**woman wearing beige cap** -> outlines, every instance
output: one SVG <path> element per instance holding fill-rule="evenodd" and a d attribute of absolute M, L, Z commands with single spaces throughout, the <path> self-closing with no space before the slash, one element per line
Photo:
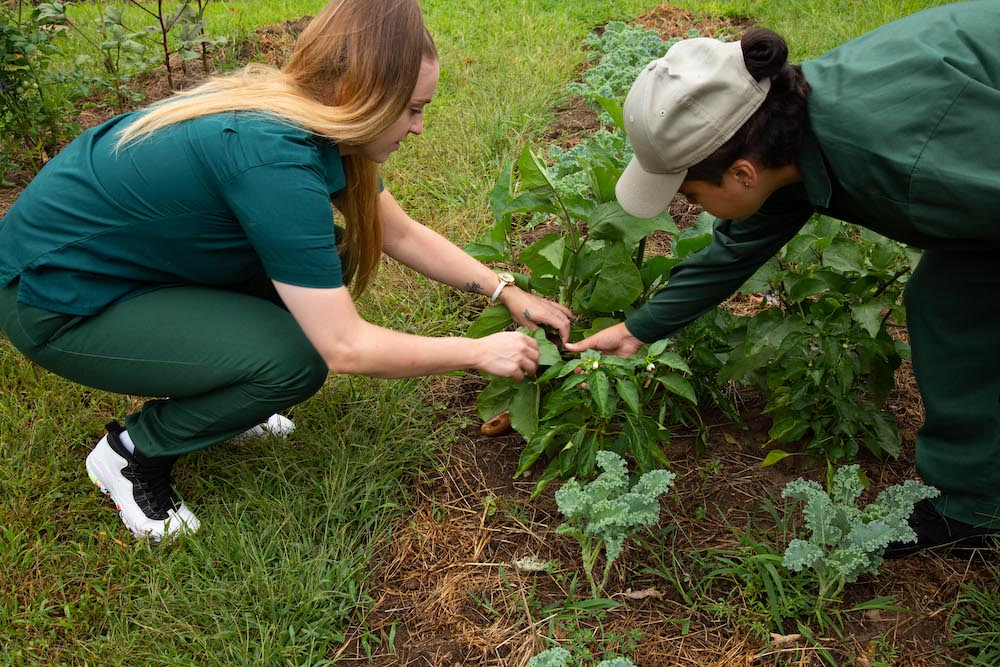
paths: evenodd
<path fill-rule="evenodd" d="M 676 266 L 666 287 L 627 320 L 567 348 L 630 355 L 643 344 L 669 336 L 730 296 L 817 212 L 858 224 L 926 251 L 904 290 L 914 369 L 926 408 L 926 420 L 917 437 L 916 458 L 920 476 L 943 492 L 937 500 L 920 503 L 909 521 L 919 537 L 916 545 L 890 545 L 886 555 L 897 556 L 937 545 L 987 546 L 1000 529 L 1000 358 L 994 341 L 1000 333 L 1000 281 L 995 258 L 1000 248 L 1000 59 L 1000 2 L 976 1 L 930 9 L 882 27 L 799 66 L 788 65 L 785 41 L 769 30 L 751 30 L 738 44 L 700 38 L 679 42 L 638 76 L 624 105 L 625 127 L 635 155 L 616 187 L 621 206 L 638 217 L 652 217 L 663 211 L 678 191 L 716 217 L 712 245 Z"/>

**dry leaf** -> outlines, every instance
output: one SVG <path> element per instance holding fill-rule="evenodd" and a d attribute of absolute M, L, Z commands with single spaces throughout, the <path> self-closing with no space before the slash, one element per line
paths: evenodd
<path fill-rule="evenodd" d="M 771 637 L 775 648 L 779 648 L 797 643 L 802 637 L 802 635 L 797 633 L 788 635 L 783 635 L 776 633 L 771 633 Z"/>
<path fill-rule="evenodd" d="M 649 588 L 638 591 L 633 591 L 630 587 L 624 593 L 620 594 L 629 599 L 636 600 L 642 600 L 650 597 L 659 598 L 663 598 L 663 593 L 654 588 Z"/>

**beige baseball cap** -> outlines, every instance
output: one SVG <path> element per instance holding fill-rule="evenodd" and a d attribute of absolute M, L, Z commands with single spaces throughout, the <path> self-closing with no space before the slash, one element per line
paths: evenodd
<path fill-rule="evenodd" d="M 746 68 L 740 42 L 724 42 L 708 38 L 695 38 L 678 42 L 669 49 L 664 57 L 650 63 L 637 77 L 624 103 L 624 121 L 627 137 L 635 153 L 616 186 L 617 199 L 627 212 L 641 218 L 655 217 L 667 208 L 686 176 L 688 168 L 702 161 L 728 141 L 762 104 L 770 87 L 770 80 L 755 81 Z"/>

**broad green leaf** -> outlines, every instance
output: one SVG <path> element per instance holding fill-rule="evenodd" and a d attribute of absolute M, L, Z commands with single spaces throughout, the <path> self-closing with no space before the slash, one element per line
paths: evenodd
<path fill-rule="evenodd" d="M 916 268 L 919 261 L 922 256 L 923 252 L 921 249 L 914 248 L 910 246 L 903 246 L 903 252 L 911 272 Z"/>
<path fill-rule="evenodd" d="M 604 372 L 598 370 L 591 373 L 589 381 L 589 389 L 592 397 L 595 403 L 597 414 L 606 419 L 612 417 L 608 410 L 611 406 L 610 385 L 608 377 Z"/>
<path fill-rule="evenodd" d="M 835 238 L 843 226 L 843 222 L 839 220 L 825 216 L 821 216 L 813 222 L 813 234 L 819 238 L 831 240 Z"/>
<path fill-rule="evenodd" d="M 515 198 L 503 209 L 502 214 L 521 213 L 534 213 L 541 212 L 554 214 L 559 212 L 558 205 L 549 197 L 541 195 L 535 192 L 526 192 L 519 195 Z"/>
<path fill-rule="evenodd" d="M 533 276 L 554 275 L 560 274 L 565 248 L 565 238 L 560 234 L 553 233 L 543 237 L 520 252 L 517 259 L 531 270 Z"/>
<path fill-rule="evenodd" d="M 781 442 L 793 442 L 803 437 L 809 428 L 809 424 L 794 417 L 785 417 L 773 425 L 769 432 L 770 439 Z"/>
<path fill-rule="evenodd" d="M 590 476 L 594 472 L 595 466 L 596 455 L 602 440 L 596 431 L 590 431 L 581 444 L 576 456 L 576 473 L 585 477 Z"/>
<path fill-rule="evenodd" d="M 787 335 L 802 330 L 807 324 L 800 318 L 783 317 L 781 313 L 774 308 L 753 318 L 748 325 L 746 338 L 748 346 L 746 356 L 751 357 L 768 348 L 778 349 Z M 775 311 L 772 315 L 771 311 Z"/>
<path fill-rule="evenodd" d="M 495 220 L 501 223 L 501 229 L 504 229 L 503 223 L 509 223 L 510 214 L 506 209 L 513 196 L 512 179 L 513 162 L 510 162 L 505 165 L 497 182 L 489 196 L 489 200 L 492 212 Z M 501 239 L 493 239 L 502 242 L 506 239 Z"/>
<path fill-rule="evenodd" d="M 623 171 L 623 170 L 609 161 L 594 162 L 587 163 L 585 170 L 590 188 L 597 202 L 603 205 L 607 203 L 616 203 L 615 186 Z"/>
<path fill-rule="evenodd" d="M 509 378 L 496 378 L 477 396 L 477 415 L 485 421 L 508 409 L 512 397 L 516 389 L 515 382 Z"/>
<path fill-rule="evenodd" d="M 808 277 L 800 278 L 792 276 L 786 279 L 789 300 L 795 304 L 809 297 L 824 293 L 830 289 L 826 282 L 817 278 L 812 278 Z"/>
<path fill-rule="evenodd" d="M 656 363 L 662 365 L 687 373 L 691 372 L 689 367 L 682 357 L 673 352 L 666 351 L 656 355 Z"/>
<path fill-rule="evenodd" d="M 518 161 L 518 172 L 522 191 L 539 189 L 550 192 L 554 191 L 554 186 L 545 163 L 531 150 L 530 145 L 525 145 Z"/>
<path fill-rule="evenodd" d="M 826 269 L 820 269 L 813 274 L 813 277 L 825 283 L 831 292 L 837 296 L 838 300 L 842 300 L 841 295 L 847 292 L 855 282 L 834 270 Z"/>
<path fill-rule="evenodd" d="M 605 253 L 600 272 L 587 304 L 590 310 L 594 313 L 619 311 L 631 305 L 643 292 L 642 280 L 636 267 L 624 246 L 616 244 Z"/>
<path fill-rule="evenodd" d="M 538 343 L 540 355 L 538 363 L 543 366 L 549 366 L 561 362 L 562 358 L 558 347 L 553 343 L 547 339 L 545 329 L 540 327 L 528 333 Z"/>
<path fill-rule="evenodd" d="M 769 363 L 771 356 L 770 351 L 764 350 L 752 355 L 746 354 L 745 348 L 740 347 L 733 352 L 720 370 L 715 382 L 723 386 L 731 380 L 745 382 L 750 374 L 764 367 Z"/>
<path fill-rule="evenodd" d="M 644 263 L 640 272 L 644 287 L 647 289 L 658 282 L 667 282 L 673 268 L 683 260 L 677 257 L 668 257 L 660 255 L 655 255 L 647 259 Z"/>
<path fill-rule="evenodd" d="M 590 327 L 583 332 L 584 336 L 587 337 L 591 336 L 605 329 L 617 324 L 621 321 L 615 318 L 599 317 L 593 320 Z"/>
<path fill-rule="evenodd" d="M 634 380 L 622 378 L 616 378 L 616 386 L 618 394 L 631 412 L 638 415 L 641 409 L 638 389 Z"/>
<path fill-rule="evenodd" d="M 835 237 L 828 248 L 823 252 L 822 265 L 829 268 L 845 273 L 863 273 L 864 259 L 862 251 L 857 242 L 845 237 Z"/>
<path fill-rule="evenodd" d="M 579 358 L 569 360 L 560 372 L 558 377 L 563 377 L 573 372 L 582 364 L 584 360 Z"/>
<path fill-rule="evenodd" d="M 706 247 L 711 243 L 713 226 L 716 218 L 705 212 L 698 216 L 695 224 L 681 233 L 677 238 L 674 248 L 675 254 L 679 257 L 685 257 Z"/>
<path fill-rule="evenodd" d="M 526 439 L 530 439 L 538 428 L 539 399 L 540 391 L 538 386 L 529 380 L 525 380 L 517 384 L 516 391 L 510 402 L 511 426 Z"/>
<path fill-rule="evenodd" d="M 881 449 L 894 458 L 898 458 L 900 452 L 901 442 L 901 437 L 896 426 L 895 420 L 891 416 L 884 412 L 879 412 L 874 418 L 877 441 Z"/>
<path fill-rule="evenodd" d="M 482 262 L 495 262 L 504 261 L 506 258 L 501 248 L 478 243 L 471 243 L 462 248 L 466 253 Z"/>
<path fill-rule="evenodd" d="M 598 103 L 611 118 L 614 124 L 622 131 L 624 131 L 623 110 L 621 104 L 615 100 L 600 96 L 595 96 L 595 99 Z"/>
<path fill-rule="evenodd" d="M 760 467 L 768 467 L 775 464 L 784 459 L 793 455 L 780 449 L 775 449 L 768 452 Z"/>
<path fill-rule="evenodd" d="M 647 351 L 647 356 L 652 357 L 657 357 L 665 352 L 668 344 L 667 339 L 661 339 L 656 341 L 650 345 Z"/>
<path fill-rule="evenodd" d="M 504 330 L 511 325 L 513 321 L 507 308 L 502 305 L 494 305 L 484 309 L 477 320 L 468 329 L 466 336 L 470 338 L 481 338 Z"/>
<path fill-rule="evenodd" d="M 567 424 L 559 424 L 555 426 L 547 428 L 542 434 L 536 431 L 536 435 L 530 439 L 521 454 L 515 477 L 522 475 L 539 457 L 547 448 L 554 439 L 569 432 L 572 427 Z"/>
<path fill-rule="evenodd" d="M 777 258 L 773 257 L 764 264 L 740 287 L 738 291 L 743 294 L 749 294 L 767 291 L 771 289 L 771 282 L 780 273 L 780 266 Z"/>
<path fill-rule="evenodd" d="M 654 231 L 664 231 L 675 235 L 679 233 L 675 223 L 667 212 L 650 219 L 641 219 L 626 213 L 618 202 L 613 201 L 597 206 L 588 219 L 589 230 L 588 237 L 600 240 L 622 241 L 630 248 Z"/>
<path fill-rule="evenodd" d="M 882 310 L 889 305 L 890 299 L 884 296 L 861 304 L 853 304 L 851 307 L 852 318 L 861 325 L 873 338 L 877 336 L 881 328 L 882 318 Z"/>
<path fill-rule="evenodd" d="M 804 232 L 800 232 L 789 241 L 784 250 L 784 256 L 787 261 L 792 262 L 798 262 L 807 264 L 816 258 L 814 251 L 815 245 L 818 240 L 816 236 Z"/>
<path fill-rule="evenodd" d="M 541 385 L 557 378 L 561 372 L 565 364 L 561 361 L 552 364 L 536 379 L 535 383 Z"/>
<path fill-rule="evenodd" d="M 693 404 L 697 404 L 697 399 L 694 391 L 688 380 L 679 375 L 671 374 L 659 376 L 655 379 L 667 390 L 686 399 Z"/>

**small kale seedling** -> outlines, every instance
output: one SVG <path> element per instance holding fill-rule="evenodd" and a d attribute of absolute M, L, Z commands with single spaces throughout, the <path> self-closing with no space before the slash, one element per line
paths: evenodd
<path fill-rule="evenodd" d="M 660 509 L 658 497 L 670 489 L 675 475 L 667 470 L 654 470 L 644 473 L 635 485 L 631 486 L 626 463 L 619 455 L 607 450 L 596 453 L 597 466 L 604 471 L 592 481 L 583 486 L 574 478 L 570 479 L 554 494 L 558 508 L 569 520 L 557 528 L 558 533 L 574 537 L 581 545 L 585 573 L 591 585 L 593 598 L 597 598 L 607 583 L 613 561 L 620 555 L 625 541 L 641 529 L 655 524 L 659 517 Z M 594 579 L 594 568 L 602 549 L 605 550 L 606 561 L 600 584 Z"/>
<path fill-rule="evenodd" d="M 528 662 L 526 667 L 568 667 L 572 664 L 571 659 L 572 657 L 570 652 L 561 648 L 554 648 L 545 651 L 535 656 Z M 635 667 L 634 663 L 630 660 L 623 658 L 615 658 L 604 660 L 597 664 L 596 667 Z"/>
<path fill-rule="evenodd" d="M 863 490 L 858 465 L 848 465 L 834 472 L 829 495 L 817 482 L 800 479 L 788 483 L 781 497 L 805 502 L 803 513 L 811 534 L 808 540 L 793 539 L 784 553 L 783 565 L 795 572 L 811 567 L 819 579 L 818 609 L 841 593 L 845 584 L 854 582 L 864 573 L 875 573 L 882 562 L 885 548 L 891 542 L 914 542 L 917 536 L 907 522 L 915 503 L 939 495 L 938 489 L 910 480 L 884 490 L 876 499 L 862 510 L 855 505 Z"/>

